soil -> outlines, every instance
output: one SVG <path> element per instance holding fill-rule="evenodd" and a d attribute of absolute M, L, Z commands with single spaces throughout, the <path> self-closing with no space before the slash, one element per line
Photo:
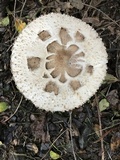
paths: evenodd
<path fill-rule="evenodd" d="M 65 160 L 120 160 L 120 82 L 120 8 L 120 0 L 43 0 L 0 0 L 0 21 L 6 17 L 10 19 L 8 23 L 0 24 L 0 102 L 5 102 L 9 105 L 8 109 L 0 113 L 0 160 L 48 160 L 52 159 Z M 50 13 L 51 12 L 64 13 L 78 18 L 88 23 L 95 28 L 102 39 L 107 49 L 108 57 L 108 74 L 105 81 L 97 92 L 87 103 L 72 111 L 61 113 L 63 112 L 57 112 L 53 113 L 44 111 L 36 108 L 31 102 L 24 98 L 22 94 L 17 89 L 13 79 L 10 67 L 10 61 L 11 51 L 14 41 L 18 35 L 19 29 L 15 29 L 15 21 L 18 20 L 27 24 L 34 19 L 41 15 Z M 100 111 L 98 106 L 104 98 L 104 106 L 106 101 L 110 104 L 101 111 Z"/>

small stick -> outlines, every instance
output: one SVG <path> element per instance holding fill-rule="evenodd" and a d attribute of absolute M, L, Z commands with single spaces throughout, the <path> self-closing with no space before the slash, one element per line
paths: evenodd
<path fill-rule="evenodd" d="M 8 118 L 4 121 L 4 123 L 11 119 L 17 112 L 20 106 L 23 99 L 23 96 L 22 96 L 18 105 L 14 113 Z"/>
<path fill-rule="evenodd" d="M 99 126 L 100 135 L 101 145 L 101 149 L 102 153 L 101 160 L 104 160 L 105 159 L 104 150 L 103 138 L 102 129 L 101 116 L 100 110 L 99 107 L 98 99 L 96 93 L 95 95 L 95 99 L 97 107 L 98 114 Z"/>
<path fill-rule="evenodd" d="M 23 10 L 27 1 L 28 0 L 25 0 L 21 9 L 20 15 L 20 19 L 22 16 Z"/>
<path fill-rule="evenodd" d="M 72 111 L 70 111 L 69 115 L 70 115 L 69 119 L 70 123 L 70 134 L 71 142 L 72 150 L 74 158 L 74 160 L 77 160 L 74 149 L 74 147 L 72 135 Z"/>

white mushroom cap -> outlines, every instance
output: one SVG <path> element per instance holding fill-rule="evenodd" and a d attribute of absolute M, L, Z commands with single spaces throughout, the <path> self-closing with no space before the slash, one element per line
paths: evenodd
<path fill-rule="evenodd" d="M 97 90 L 100 86 L 106 74 L 107 53 L 103 43 L 101 39 L 93 28 L 84 22 L 79 19 L 66 15 L 53 13 L 46 15 L 42 16 L 33 21 L 28 25 L 26 27 L 18 37 L 16 40 L 12 49 L 11 62 L 11 68 L 15 82 L 18 88 L 23 94 L 26 98 L 32 101 L 35 106 L 48 111 L 65 111 L 71 110 L 85 103 L 90 97 L 94 95 Z"/>

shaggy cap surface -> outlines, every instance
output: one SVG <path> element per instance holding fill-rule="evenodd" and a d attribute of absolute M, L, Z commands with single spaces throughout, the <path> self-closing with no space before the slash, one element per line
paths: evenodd
<path fill-rule="evenodd" d="M 16 40 L 12 49 L 11 62 L 11 70 L 17 87 L 20 91 L 27 99 L 31 100 L 36 107 L 50 111 L 65 111 L 71 110 L 83 104 L 92 97 L 100 86 L 106 74 L 107 53 L 103 43 L 101 39 L 93 28 L 84 22 L 79 19 L 65 15 L 52 13 L 40 17 L 28 24 Z"/>

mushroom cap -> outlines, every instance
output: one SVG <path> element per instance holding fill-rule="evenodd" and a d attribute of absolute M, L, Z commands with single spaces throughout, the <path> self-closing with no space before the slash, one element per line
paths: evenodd
<path fill-rule="evenodd" d="M 15 83 L 20 91 L 27 99 L 31 100 L 36 107 L 50 111 L 66 111 L 71 110 L 84 104 L 91 97 L 92 97 L 100 86 L 106 74 L 107 53 L 101 38 L 99 37 L 97 33 L 92 27 L 81 20 L 67 15 L 55 13 L 52 13 L 47 15 L 42 16 L 34 20 L 29 24 L 26 27 L 19 35 L 15 41 L 12 49 L 11 62 L 11 69 Z"/>

